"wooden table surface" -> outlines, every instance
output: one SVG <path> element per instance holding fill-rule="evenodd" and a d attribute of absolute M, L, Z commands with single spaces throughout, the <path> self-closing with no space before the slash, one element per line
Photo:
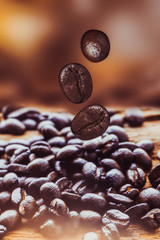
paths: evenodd
<path fill-rule="evenodd" d="M 148 139 L 152 140 L 155 144 L 155 149 L 152 155 L 153 162 L 153 166 L 154 166 L 160 162 L 157 157 L 157 152 L 160 151 L 160 120 L 156 120 L 157 116 L 158 113 L 160 116 L 160 109 L 156 108 L 155 109 L 151 108 L 146 108 L 144 112 L 146 117 L 147 116 L 153 115 L 156 117 L 151 117 L 155 120 L 154 121 L 148 120 L 150 121 L 145 122 L 142 127 L 135 128 L 131 128 L 126 126 L 125 128 L 129 136 L 130 140 L 134 142 L 138 142 L 139 140 Z M 38 240 L 45 240 L 48 238 L 43 237 L 37 230 L 32 227 L 30 223 L 27 224 L 27 225 L 22 222 L 18 229 L 8 233 L 4 238 L 4 240 L 27 240 L 31 239 Z M 156 240 L 160 240 L 160 230 L 152 231 L 154 232 L 149 232 L 143 229 L 138 226 L 133 226 L 131 225 L 126 231 L 122 233 L 121 238 L 123 240 L 151 240 L 149 239 Z M 59 240 L 65 239 L 66 240 L 70 240 L 74 239 L 78 240 L 82 239 L 82 233 L 80 234 L 74 234 L 68 238 L 65 236 Z M 28 131 L 24 136 L 17 137 L 26 139 L 32 136 L 38 135 L 38 132 L 33 131 Z M 7 135 L 0 135 L 0 139 L 8 140 L 12 138 L 13 138 L 13 136 Z M 48 108 L 48 109 L 42 107 L 41 109 L 44 110 L 53 110 L 52 108 Z M 146 186 L 149 186 L 149 183 L 147 181 Z M 53 238 L 54 240 L 54 235 Z"/>

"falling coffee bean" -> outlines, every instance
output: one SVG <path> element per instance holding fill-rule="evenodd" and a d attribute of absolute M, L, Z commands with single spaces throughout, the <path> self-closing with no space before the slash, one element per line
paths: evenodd
<path fill-rule="evenodd" d="M 106 109 L 103 107 L 99 105 L 90 105 L 82 110 L 76 115 L 71 124 L 71 127 L 72 131 L 75 135 L 77 137 L 83 140 L 87 140 L 98 137 L 99 136 L 103 134 L 106 130 L 109 124 L 109 115 Z"/>

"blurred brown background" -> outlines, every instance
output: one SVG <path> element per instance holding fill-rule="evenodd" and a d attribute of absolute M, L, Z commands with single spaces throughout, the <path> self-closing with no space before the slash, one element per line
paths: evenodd
<path fill-rule="evenodd" d="M 94 103 L 98 103 L 110 105 L 136 105 L 140 104 L 147 105 L 160 105 L 160 0 L 136 0 L 132 1 L 124 0 L 0 0 L 0 98 L 1 104 L 14 101 L 42 103 L 50 104 L 60 106 L 67 106 L 81 109 L 83 105 Z M 92 75 L 94 90 L 92 96 L 85 104 L 76 106 L 72 104 L 64 97 L 58 84 L 58 74 L 63 65 L 72 62 L 78 62 L 86 66 Z M 111 51 L 109 57 L 101 63 L 90 63 L 82 54 L 80 48 L 80 43 L 81 37 L 86 30 L 95 28 L 103 31 L 109 36 L 111 44 Z"/>

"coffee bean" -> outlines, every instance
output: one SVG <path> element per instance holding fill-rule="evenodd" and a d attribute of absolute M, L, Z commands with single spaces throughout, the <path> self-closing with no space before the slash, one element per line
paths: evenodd
<path fill-rule="evenodd" d="M 126 172 L 126 178 L 127 182 L 131 184 L 134 187 L 140 189 L 143 187 L 144 187 L 144 186 L 146 182 L 146 175 L 144 171 L 135 164 L 132 164 L 128 170 Z"/>
<path fill-rule="evenodd" d="M 151 171 L 148 177 L 150 182 L 151 183 L 153 187 L 157 187 L 160 183 L 160 164 L 159 164 L 155 166 Z"/>
<path fill-rule="evenodd" d="M 134 150 L 133 153 L 135 160 L 136 163 L 138 164 L 146 171 L 150 170 L 152 166 L 152 162 L 150 157 L 143 149 L 139 148 L 138 148 Z"/>
<path fill-rule="evenodd" d="M 105 211 L 107 207 L 107 203 L 106 199 L 102 197 L 97 194 L 93 193 L 86 193 L 88 194 L 84 194 L 81 198 L 81 202 L 83 206 L 84 209 L 89 210 L 93 210 L 97 212 L 100 212 L 101 213 Z"/>
<path fill-rule="evenodd" d="M 2 225 L 0 225 L 0 239 L 4 239 L 2 238 L 6 235 L 7 231 L 7 228 Z"/>
<path fill-rule="evenodd" d="M 61 234 L 62 230 L 62 228 L 58 225 L 57 225 L 55 221 L 51 219 L 49 219 L 43 223 L 44 224 L 40 226 L 40 233 L 46 236 L 47 237 L 52 238 L 54 237 L 52 236 L 57 237 Z"/>
<path fill-rule="evenodd" d="M 82 169 L 82 173 L 85 178 L 88 182 L 93 183 L 98 181 L 100 177 L 100 172 L 95 164 L 91 162 L 86 162 L 88 163 L 85 163 Z"/>
<path fill-rule="evenodd" d="M 12 156 L 10 160 L 11 163 L 26 164 L 29 162 L 29 157 L 30 151 L 28 147 L 22 147 L 24 148 L 19 148 L 15 150 L 13 155 Z"/>
<path fill-rule="evenodd" d="M 47 142 L 43 141 L 38 141 L 34 143 L 33 143 L 30 148 L 31 152 L 36 154 L 37 157 L 42 157 L 50 154 L 51 153 L 51 149 L 49 144 Z"/>
<path fill-rule="evenodd" d="M 9 104 L 11 105 L 6 105 L 2 107 L 2 113 L 4 118 L 6 119 L 8 116 L 8 114 L 12 113 L 10 112 L 14 112 L 14 111 L 19 109 L 22 108 L 20 105 L 16 104 Z"/>
<path fill-rule="evenodd" d="M 154 143 L 152 141 L 148 140 L 141 140 L 143 141 L 139 141 L 137 144 L 139 148 L 141 148 L 147 152 L 149 152 L 153 151 L 154 147 Z"/>
<path fill-rule="evenodd" d="M 29 139 L 28 140 L 30 145 L 31 145 L 36 142 L 39 141 L 43 141 L 44 139 L 44 137 L 42 136 L 35 136 Z"/>
<path fill-rule="evenodd" d="M 85 57 L 89 60 L 93 62 L 99 62 L 104 60 L 108 55 L 110 51 L 110 42 L 107 36 L 104 32 L 98 30 L 92 29 L 94 30 L 89 30 L 82 36 L 81 43 L 81 49 Z"/>
<path fill-rule="evenodd" d="M 41 196 L 46 204 L 49 204 L 51 201 L 52 200 L 55 198 L 60 198 L 61 196 L 60 191 L 58 187 L 55 183 L 49 182 L 48 183 L 44 183 L 40 188 L 40 192 Z"/>
<path fill-rule="evenodd" d="M 24 146 L 20 144 L 10 144 L 12 145 L 8 145 L 5 149 L 5 151 L 8 156 L 12 156 L 15 150 L 19 149 L 22 148 L 20 149 L 25 149 L 26 151 L 26 146 Z"/>
<path fill-rule="evenodd" d="M 29 175 L 37 177 L 46 176 L 49 171 L 49 163 L 45 160 L 42 158 L 37 158 L 27 165 L 27 170 L 28 174 L 31 174 Z"/>
<path fill-rule="evenodd" d="M 116 125 L 121 127 L 122 125 L 123 127 L 124 121 L 123 115 L 122 117 L 120 114 L 117 114 L 113 115 L 110 119 L 110 125 Z"/>
<path fill-rule="evenodd" d="M 49 139 L 48 143 L 49 143 L 51 147 L 58 147 L 62 148 L 63 147 L 66 145 L 66 141 L 65 137 L 61 136 L 56 136 L 58 137 L 54 137 L 50 139 Z"/>
<path fill-rule="evenodd" d="M 60 217 L 63 216 L 67 216 L 69 212 L 69 210 L 67 206 L 63 200 L 56 198 L 55 199 L 51 201 L 50 206 L 50 213 L 54 215 L 52 216 L 56 216 Z"/>
<path fill-rule="evenodd" d="M 138 200 L 141 203 L 146 203 L 148 204 L 150 208 L 156 208 L 160 207 L 160 191 L 159 191 L 156 189 L 149 187 L 149 188 L 142 190 L 139 195 Z"/>
<path fill-rule="evenodd" d="M 62 90 L 65 95 L 71 102 L 76 103 L 80 103 L 84 102 L 91 96 L 92 92 L 92 79 L 90 74 L 86 68 L 80 64 L 76 63 L 72 63 L 63 67 L 61 71 L 59 76 L 59 80 L 60 86 Z"/>
<path fill-rule="evenodd" d="M 124 185 L 119 189 L 119 193 L 126 196 L 135 201 L 137 198 L 139 194 L 139 190 L 136 188 L 135 188 L 130 184 L 126 184 Z"/>
<path fill-rule="evenodd" d="M 107 130 L 107 133 L 116 135 L 118 138 L 120 142 L 125 142 L 129 140 L 128 136 L 124 129 L 123 128 L 119 126 L 113 125 L 114 126 L 109 126 Z"/>
<path fill-rule="evenodd" d="M 74 210 L 79 208 L 80 206 L 81 200 L 81 196 L 78 194 L 66 192 L 64 192 L 66 191 L 62 192 L 62 198 L 65 202 L 71 211 L 73 208 Z"/>
<path fill-rule="evenodd" d="M 123 230 L 127 228 L 128 227 L 130 223 L 130 219 L 128 215 L 121 212 L 121 211 L 114 209 L 110 209 L 112 210 L 108 210 L 103 216 L 102 218 L 102 222 L 105 226 L 106 225 L 110 223 L 116 224 L 115 225 L 119 230 Z"/>
<path fill-rule="evenodd" d="M 19 183 L 18 180 L 18 176 L 14 173 L 8 173 L 4 176 L 3 181 L 4 190 L 5 188 L 7 191 L 11 191 L 15 188 L 18 187 Z"/>
<path fill-rule="evenodd" d="M 110 135 L 106 135 L 102 140 L 101 144 L 102 150 L 102 154 L 105 156 L 109 156 L 107 155 L 114 151 L 118 148 L 119 141 L 117 136 L 113 134 L 108 134 Z"/>
<path fill-rule="evenodd" d="M 37 179 L 31 178 L 30 177 L 29 183 L 26 184 L 26 185 L 28 184 L 28 189 L 27 189 L 29 194 L 31 195 L 36 199 L 38 199 L 40 196 L 40 187 L 45 183 L 49 182 L 50 180 L 48 178 L 44 177 L 41 177 Z"/>
<path fill-rule="evenodd" d="M 18 212 L 15 210 L 8 210 L 4 212 L 0 215 L 0 225 L 4 225 L 8 230 L 13 229 L 13 228 L 18 226 L 20 222 L 20 218 Z"/>
<path fill-rule="evenodd" d="M 82 145 L 83 143 L 84 142 L 80 139 L 77 138 L 73 139 L 68 140 L 67 145 Z"/>
<path fill-rule="evenodd" d="M 57 185 L 60 190 L 60 191 L 64 191 L 69 185 L 70 182 L 68 178 L 67 177 L 63 177 L 59 179 L 58 179 L 55 184 Z"/>
<path fill-rule="evenodd" d="M 80 224 L 81 222 L 82 226 L 87 227 L 99 227 L 101 223 L 101 215 L 98 213 L 94 211 L 88 210 L 84 210 L 80 212 Z"/>
<path fill-rule="evenodd" d="M 138 145 L 132 142 L 121 142 L 120 144 L 119 142 L 118 148 L 125 148 L 126 150 L 126 148 L 132 151 L 136 149 L 137 147 L 138 149 Z"/>
<path fill-rule="evenodd" d="M 155 208 L 155 209 L 150 210 L 147 214 L 142 217 L 141 220 L 142 225 L 146 227 L 147 229 L 151 230 L 155 230 L 160 227 L 160 210 L 159 208 Z"/>
<path fill-rule="evenodd" d="M 83 148 L 84 149 L 88 151 L 92 151 L 91 152 L 99 148 L 100 145 L 102 141 L 102 138 L 100 137 L 95 138 L 90 140 L 85 141 L 82 146 Z"/>
<path fill-rule="evenodd" d="M 118 163 L 114 160 L 109 158 L 104 158 L 106 159 L 102 159 L 101 162 L 101 163 L 105 170 L 107 172 L 112 169 L 116 169 L 120 170 L 120 167 Z"/>
<path fill-rule="evenodd" d="M 113 169 L 109 171 L 106 174 L 106 184 L 108 188 L 111 187 L 116 188 L 114 189 L 119 189 L 125 182 L 125 178 L 124 174 L 119 170 L 117 169 Z"/>
<path fill-rule="evenodd" d="M 56 159 L 61 161 L 64 160 L 73 160 L 78 154 L 81 150 L 81 148 L 79 146 L 69 145 L 67 146 L 66 146 L 60 149 L 58 152 L 56 156 Z"/>
<path fill-rule="evenodd" d="M 4 191 L 0 192 L 0 209 L 7 209 L 10 205 L 11 201 L 10 203 L 11 197 L 11 193 L 7 191 Z"/>
<path fill-rule="evenodd" d="M 7 118 L 13 118 L 21 120 L 29 117 L 26 117 L 30 114 L 40 114 L 39 110 L 35 108 L 24 107 L 26 108 L 21 108 L 11 112 L 12 113 L 8 114 Z"/>
<path fill-rule="evenodd" d="M 149 210 L 149 207 L 147 203 L 139 203 L 141 204 L 137 204 L 127 209 L 124 213 L 130 216 L 130 220 L 133 222 L 141 221 L 140 220 L 140 218 L 146 214 Z"/>
<path fill-rule="evenodd" d="M 111 154 L 111 158 L 115 159 L 119 164 L 122 168 L 122 169 L 126 169 L 131 163 L 133 160 L 133 155 L 132 151 L 126 148 L 121 148 L 117 150 Z"/>
<path fill-rule="evenodd" d="M 71 163 L 72 167 L 73 167 L 73 171 L 76 172 L 81 172 L 82 169 L 85 163 L 86 165 L 87 162 L 88 161 L 82 158 L 78 157 L 79 158 L 75 158 Z"/>
<path fill-rule="evenodd" d="M 78 212 L 74 211 L 70 211 L 68 214 L 69 223 L 69 227 L 71 223 L 72 227 L 71 234 L 73 230 L 78 230 L 79 225 L 79 221 L 80 221 Z"/>
<path fill-rule="evenodd" d="M 70 125 L 72 120 L 72 117 L 71 116 L 64 113 L 52 113 L 49 118 L 49 120 L 50 120 L 54 123 L 56 128 L 59 130 L 63 129 L 65 127 Z"/>
<path fill-rule="evenodd" d="M 41 128 L 41 133 L 44 137 L 46 139 L 51 139 L 53 137 L 58 136 L 59 132 L 58 131 L 54 126 L 50 125 L 46 125 Z"/>
<path fill-rule="evenodd" d="M 32 217 L 32 221 L 35 222 L 33 223 L 39 226 L 41 224 L 45 221 L 47 220 L 48 211 L 48 207 L 47 206 L 43 204 L 44 205 L 39 206 L 38 210 L 36 211 Z"/>
<path fill-rule="evenodd" d="M 133 203 L 133 200 L 128 197 L 121 194 L 115 193 L 109 193 L 108 191 L 107 196 L 107 200 L 110 202 L 116 203 L 117 205 L 121 205 L 119 204 L 126 206 L 126 207 L 130 207 Z"/>
<path fill-rule="evenodd" d="M 11 195 L 11 201 L 14 207 L 18 208 L 22 200 L 23 201 L 25 199 L 26 195 L 25 189 L 24 191 L 23 189 L 19 187 L 19 188 L 14 189 Z"/>
<path fill-rule="evenodd" d="M 28 118 L 22 121 L 22 122 L 25 126 L 27 130 L 36 130 L 37 126 L 37 121 L 33 120 L 35 119 L 30 119 Z"/>
<path fill-rule="evenodd" d="M 55 181 L 58 177 L 58 173 L 55 171 L 50 172 L 47 176 L 47 178 L 48 178 L 50 182 L 55 182 Z"/>
<path fill-rule="evenodd" d="M 127 109 L 125 112 L 126 117 L 126 121 L 128 122 L 130 126 L 134 127 L 141 126 L 144 121 L 144 116 L 142 112 L 139 108 L 130 108 L 132 109 Z"/>
<path fill-rule="evenodd" d="M 0 147 L 4 148 L 8 145 L 7 141 L 3 140 L 0 140 Z"/>
<path fill-rule="evenodd" d="M 103 227 L 102 226 L 101 238 L 105 240 L 105 239 L 112 240 L 119 240 L 120 238 L 119 232 L 115 224 L 111 223 L 108 224 Z"/>
<path fill-rule="evenodd" d="M 46 126 L 53 126 L 54 128 L 55 124 L 50 120 L 44 120 L 40 122 L 37 126 L 37 131 L 38 129 L 41 133 L 42 128 Z"/>
<path fill-rule="evenodd" d="M 83 236 L 82 240 L 92 240 L 90 239 L 95 240 L 100 240 L 100 238 L 98 234 L 94 232 L 89 232 L 87 233 Z"/>
<path fill-rule="evenodd" d="M 18 120 L 16 119 L 9 119 L 1 121 L 0 127 L 0 131 L 2 134 L 6 134 L 21 135 L 25 133 L 26 128 L 24 124 Z"/>
<path fill-rule="evenodd" d="M 32 217 L 35 212 L 36 212 L 37 208 L 36 202 L 35 200 L 32 196 L 28 195 L 29 196 L 26 196 L 24 200 L 22 200 L 19 206 L 19 211 L 20 215 L 24 218 L 28 218 Z"/>
<path fill-rule="evenodd" d="M 98 137 L 99 136 L 103 134 L 106 130 L 109 124 L 109 115 L 106 109 L 103 107 L 99 105 L 91 105 L 81 110 L 75 117 L 72 122 L 71 127 L 72 131 L 75 135 L 77 137 L 83 140 L 87 140 Z"/>

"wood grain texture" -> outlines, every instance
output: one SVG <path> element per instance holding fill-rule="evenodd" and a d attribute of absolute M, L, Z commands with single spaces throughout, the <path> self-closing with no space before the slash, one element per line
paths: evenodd
<path fill-rule="evenodd" d="M 157 152 L 160 151 L 160 120 L 156 120 L 152 121 L 152 119 L 148 118 L 149 121 L 145 122 L 142 127 L 135 128 L 131 128 L 127 126 L 125 128 L 128 134 L 131 141 L 136 142 L 137 142 L 144 139 L 148 139 L 152 140 L 155 144 L 155 149 L 153 153 L 152 152 L 153 166 L 154 166 L 160 162 L 160 161 L 157 156 Z M 17 229 L 13 231 L 8 233 L 8 235 L 3 239 L 6 240 L 26 240 L 30 239 L 39 240 L 44 240 L 48 239 L 44 237 L 34 228 L 31 223 L 22 223 L 20 227 Z M 124 240 L 151 240 L 149 239 L 155 240 L 159 240 L 160 238 L 160 230 L 157 230 L 153 232 L 149 232 L 145 230 L 138 226 L 133 225 L 135 226 L 130 226 L 125 232 L 121 233 L 121 239 Z M 154 116 L 160 115 L 160 109 L 156 109 L 144 108 L 145 116 L 155 115 Z M 76 234 L 72 234 L 74 235 L 68 237 L 64 236 L 64 237 L 60 239 L 70 240 L 74 239 L 78 240 L 82 239 L 82 233 L 78 233 Z M 17 138 L 26 138 L 26 139 L 33 136 L 38 135 L 38 132 L 32 131 L 25 133 L 25 136 L 21 136 Z M 8 140 L 14 137 L 7 135 L 0 135 L 0 139 Z M 49 111 L 53 110 L 52 108 L 48 109 L 42 107 L 41 109 L 46 111 L 51 110 Z M 145 186 L 149 186 L 148 180 Z M 157 117 L 154 118 L 157 119 Z M 123 115 L 123 110 L 122 113 Z M 54 235 L 53 238 L 54 240 Z"/>

